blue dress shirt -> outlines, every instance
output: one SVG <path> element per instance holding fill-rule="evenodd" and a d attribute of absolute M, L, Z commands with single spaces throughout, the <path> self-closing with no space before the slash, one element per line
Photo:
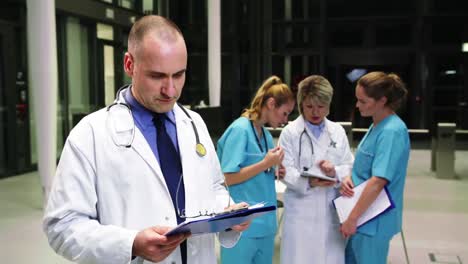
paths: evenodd
<path fill-rule="evenodd" d="M 156 144 L 157 140 L 157 136 L 156 129 L 153 122 L 153 112 L 147 109 L 138 102 L 134 97 L 131 92 L 131 88 L 127 89 L 129 90 L 125 90 L 124 96 L 126 103 L 130 106 L 133 118 L 136 126 L 141 132 L 145 138 L 154 154 L 159 162 L 159 155 Z M 165 122 L 166 129 L 177 151 L 179 152 L 179 149 L 177 137 L 177 132 L 175 122 L 175 116 L 173 110 L 166 113 L 167 117 L 168 117 Z"/>

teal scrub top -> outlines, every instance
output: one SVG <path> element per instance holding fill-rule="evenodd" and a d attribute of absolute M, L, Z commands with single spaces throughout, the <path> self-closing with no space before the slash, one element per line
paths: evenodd
<path fill-rule="evenodd" d="M 355 186 L 369 179 L 370 177 L 375 176 L 386 179 L 388 182 L 386 186 L 395 204 L 395 208 L 388 211 L 358 228 L 357 232 L 373 236 L 377 233 L 381 236 L 390 238 L 401 230 L 403 202 L 403 195 L 410 148 L 410 144 L 408 130 L 404 122 L 396 115 L 390 115 L 383 120 L 376 126 L 371 125 L 368 131 L 360 143 L 356 152 L 354 164 L 352 172 L 352 179 Z"/>
<path fill-rule="evenodd" d="M 240 171 L 244 167 L 260 162 L 264 157 L 269 149 L 274 148 L 274 143 L 270 132 L 263 128 L 263 133 L 266 138 L 267 147 L 263 137 L 259 138 L 255 129 L 252 128 L 251 122 L 248 118 L 240 117 L 230 125 L 219 140 L 217 146 L 217 152 L 223 173 L 235 173 Z M 266 202 L 266 205 L 276 205 L 276 194 L 274 180 L 274 170 L 270 169 L 259 174 L 242 183 L 229 186 L 229 190 L 232 197 L 235 202 L 246 202 L 251 205 L 261 202 Z M 253 220 L 249 228 L 243 232 L 243 236 L 252 237 L 262 237 L 276 234 L 277 225 L 275 212 L 271 212 L 264 215 Z M 259 144 L 261 145 L 261 150 Z"/>

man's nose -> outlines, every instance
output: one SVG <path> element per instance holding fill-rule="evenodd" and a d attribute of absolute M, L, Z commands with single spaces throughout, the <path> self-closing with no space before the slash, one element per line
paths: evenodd
<path fill-rule="evenodd" d="M 172 77 L 170 77 L 166 79 L 166 81 L 163 86 L 161 92 L 168 97 L 172 97 L 171 98 L 176 96 L 176 89 L 174 81 Z"/>

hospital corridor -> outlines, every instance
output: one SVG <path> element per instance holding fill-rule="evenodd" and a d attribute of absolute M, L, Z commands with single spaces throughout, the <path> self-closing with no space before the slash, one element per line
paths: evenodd
<path fill-rule="evenodd" d="M 0 264 L 50 264 L 75 263 L 260 264 L 459 264 L 468 263 L 468 0 L 43 0 L 0 0 Z"/>

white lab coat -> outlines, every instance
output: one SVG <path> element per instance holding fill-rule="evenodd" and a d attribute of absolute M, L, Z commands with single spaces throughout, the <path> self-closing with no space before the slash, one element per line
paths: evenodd
<path fill-rule="evenodd" d="M 131 147 L 118 147 L 112 140 L 106 125 L 108 113 L 105 108 L 84 118 L 71 132 L 65 144 L 57 170 L 56 176 L 45 213 L 43 227 L 52 248 L 67 259 L 81 263 L 151 263 L 138 258 L 131 261 L 131 252 L 134 239 L 138 231 L 151 226 L 177 226 L 174 207 L 158 162 L 140 130 L 135 127 L 135 136 Z M 187 215 L 194 215 L 206 210 L 219 210 L 227 206 L 229 196 L 223 185 L 224 180 L 213 144 L 205 124 L 197 112 L 189 112 L 196 125 L 201 141 L 207 149 L 207 156 L 199 157 L 195 151 L 195 136 L 190 119 L 183 112 L 177 104 L 174 109 L 185 184 L 186 210 Z M 197 264 L 216 263 L 214 234 L 189 237 L 187 245 L 188 264 Z M 237 232 L 232 231 L 220 233 L 220 242 L 226 246 L 233 246 L 241 235 Z M 177 249 L 161 263 L 181 263 L 180 250 Z M 116 119 L 118 130 L 123 133 L 131 124 L 119 124 Z"/>
<path fill-rule="evenodd" d="M 287 187 L 284 196 L 284 221 L 281 244 L 281 263 L 291 263 L 300 264 L 304 263 L 335 264 L 344 263 L 345 240 L 341 236 L 339 229 L 339 222 L 331 201 L 338 195 L 338 186 L 332 187 L 309 187 L 308 179 L 299 175 L 304 167 L 310 167 L 321 160 L 329 160 L 334 164 L 337 176 L 340 180 L 350 175 L 354 159 L 350 149 L 346 134 L 342 126 L 338 124 L 325 119 L 325 127 L 318 140 L 307 128 L 306 131 L 313 143 L 314 154 L 313 158 L 310 142 L 305 133 L 299 143 L 300 137 L 305 127 L 304 119 L 302 115 L 284 128 L 280 136 L 279 143 L 285 151 L 283 163 L 286 169 L 286 174 L 283 181 Z M 299 159 L 299 144 L 301 144 L 301 156 Z M 332 141 L 336 143 L 336 148 L 332 146 Z"/>

